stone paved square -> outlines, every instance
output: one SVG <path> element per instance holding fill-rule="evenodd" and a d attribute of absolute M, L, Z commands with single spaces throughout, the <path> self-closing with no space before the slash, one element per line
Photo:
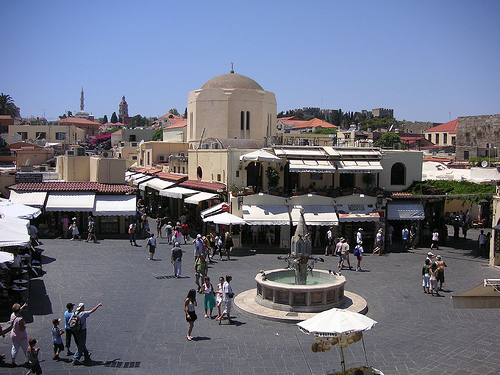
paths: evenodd
<path fill-rule="evenodd" d="M 313 353 L 310 348 L 315 339 L 300 332 L 295 325 L 259 319 L 246 315 L 234 307 L 233 313 L 235 324 L 219 326 L 215 320 L 204 319 L 202 298 L 198 297 L 197 320 L 193 331 L 194 341 L 186 341 L 187 325 L 182 307 L 189 288 L 195 288 L 192 245 L 183 245 L 184 253 L 181 279 L 174 279 L 170 259 L 170 249 L 164 239 L 160 241 L 154 261 L 148 261 L 145 240 L 140 242 L 141 247 L 132 247 L 127 240 L 102 240 L 99 244 L 55 239 L 44 240 L 42 245 L 45 276 L 32 280 L 27 322 L 28 336 L 38 339 L 42 354 L 41 366 L 45 374 L 244 374 L 327 374 L 341 369 L 337 346 L 329 352 Z M 367 254 L 362 263 L 364 272 L 344 271 L 347 290 L 358 294 L 368 301 L 368 315 L 379 323 L 364 336 L 368 363 L 387 374 L 498 374 L 500 369 L 500 335 L 498 329 L 500 310 L 453 310 L 450 296 L 463 292 L 482 283 L 484 278 L 500 278 L 500 270 L 487 266 L 487 261 L 475 254 L 477 230 L 469 230 L 469 240 L 452 240 L 434 253 L 442 255 L 447 265 L 444 297 L 435 297 L 422 293 L 421 270 L 428 248 L 420 248 L 406 253 L 392 252 L 379 256 Z M 60 362 L 52 361 L 51 319 L 62 316 L 67 302 L 84 302 L 88 310 L 100 302 L 104 304 L 88 320 L 88 346 L 94 361 L 88 365 L 73 366 L 65 355 Z M 216 261 L 208 270 L 213 282 L 220 276 L 229 273 L 233 275 L 233 290 L 237 293 L 255 287 L 254 277 L 262 269 L 279 268 L 284 264 L 275 257 L 285 252 L 259 247 L 255 249 L 235 249 L 232 261 Z M 347 368 L 365 364 L 363 345 L 360 341 L 344 350 Z M 8 335 L 0 343 L 0 353 L 5 353 L 10 362 L 10 339 Z M 26 368 L 0 367 L 1 374 L 26 374 Z M 328 257 L 318 268 L 335 269 L 338 258 Z"/>

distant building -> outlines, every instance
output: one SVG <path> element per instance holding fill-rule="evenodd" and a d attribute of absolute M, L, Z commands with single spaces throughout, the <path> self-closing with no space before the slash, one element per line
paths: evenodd
<path fill-rule="evenodd" d="M 292 132 L 312 132 L 316 130 L 323 129 L 327 129 L 334 130 L 338 129 L 338 127 L 322 120 L 318 119 L 319 118 L 315 118 L 308 121 L 303 122 L 294 126 L 294 127 L 289 130 Z"/>
<path fill-rule="evenodd" d="M 390 119 L 394 118 L 393 113 L 393 109 L 379 108 L 375 108 L 377 109 L 372 109 L 372 116 L 375 117 L 383 117 L 390 118 Z"/>
<path fill-rule="evenodd" d="M 82 129 L 86 131 L 86 138 L 90 139 L 94 138 L 100 134 L 100 129 L 101 123 L 90 120 L 83 118 L 71 117 L 59 120 L 59 125 L 64 126 L 68 126 L 73 125 L 78 128 Z"/>
<path fill-rule="evenodd" d="M 455 145 L 456 141 L 457 131 L 458 119 L 456 119 L 451 121 L 434 127 L 424 131 L 425 137 L 427 140 L 433 143 L 437 146 L 450 146 Z"/>
<path fill-rule="evenodd" d="M 78 118 L 92 121 L 94 120 L 94 116 L 89 114 L 89 113 L 84 110 L 84 92 L 83 87 L 82 87 L 80 99 L 80 111 L 77 111 L 74 115 L 74 117 Z"/>
<path fill-rule="evenodd" d="M 472 158 L 478 157 L 494 159 L 498 159 L 498 148 L 500 148 L 500 114 L 492 115 L 458 117 L 456 136 L 456 160 L 461 161 L 466 161 Z"/>
<path fill-rule="evenodd" d="M 118 117 L 119 121 L 120 122 L 126 125 L 127 125 L 129 121 L 128 106 L 128 105 L 125 99 L 125 96 L 122 96 L 122 99 L 119 105 L 119 113 Z"/>

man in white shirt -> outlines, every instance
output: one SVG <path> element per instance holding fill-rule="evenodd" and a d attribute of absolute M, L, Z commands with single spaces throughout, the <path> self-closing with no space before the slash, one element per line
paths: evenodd
<path fill-rule="evenodd" d="M 363 241 L 362 238 L 362 234 L 363 228 L 358 228 L 357 236 L 357 240 L 356 241 L 358 245 L 362 245 Z"/>
<path fill-rule="evenodd" d="M 225 308 L 221 315 L 219 319 L 219 326 L 222 322 L 222 318 L 223 320 L 224 315 L 227 315 L 228 321 L 229 324 L 233 324 L 232 323 L 230 316 L 231 309 L 232 305 L 232 300 L 234 296 L 230 283 L 232 279 L 232 275 L 226 275 L 226 280 L 223 285 L 222 290 L 222 301 L 225 305 Z"/>

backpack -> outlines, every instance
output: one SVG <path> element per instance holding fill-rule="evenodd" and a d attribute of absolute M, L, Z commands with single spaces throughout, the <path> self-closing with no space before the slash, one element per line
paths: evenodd
<path fill-rule="evenodd" d="M 80 318 L 76 312 L 73 314 L 68 321 L 68 325 L 72 331 L 80 331 L 82 327 L 81 321 Z"/>
<path fill-rule="evenodd" d="M 359 245 L 355 247 L 353 253 L 354 256 L 358 256 L 360 255 L 359 246 Z"/>

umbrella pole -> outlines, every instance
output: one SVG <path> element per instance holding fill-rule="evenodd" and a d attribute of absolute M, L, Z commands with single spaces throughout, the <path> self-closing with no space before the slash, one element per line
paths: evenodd
<path fill-rule="evenodd" d="M 341 362 L 342 370 L 343 375 L 345 375 L 345 363 L 343 349 L 344 348 L 340 347 L 341 358 Z"/>
<path fill-rule="evenodd" d="M 364 351 L 365 358 L 367 368 L 368 367 L 368 363 L 366 351 L 364 340 L 364 335 L 361 337 Z"/>

